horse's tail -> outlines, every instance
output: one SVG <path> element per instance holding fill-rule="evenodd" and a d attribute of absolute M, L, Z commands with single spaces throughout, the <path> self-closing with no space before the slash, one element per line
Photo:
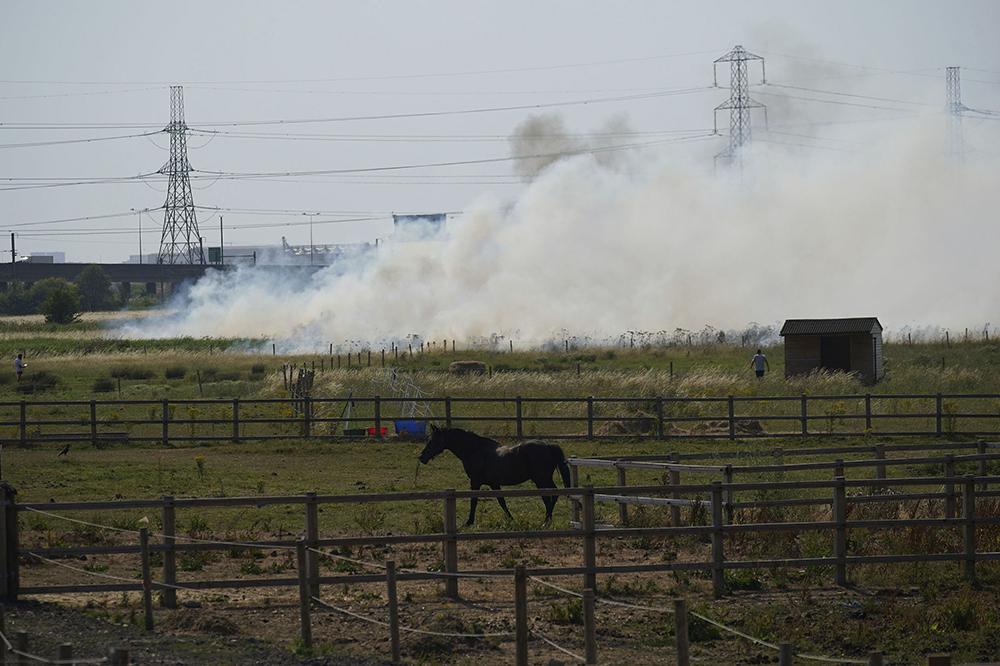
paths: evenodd
<path fill-rule="evenodd" d="M 567 488 L 571 487 L 571 479 L 570 470 L 565 457 L 564 453 L 560 447 L 556 446 L 556 448 L 558 455 L 558 459 L 556 464 L 561 476 L 565 487 Z"/>

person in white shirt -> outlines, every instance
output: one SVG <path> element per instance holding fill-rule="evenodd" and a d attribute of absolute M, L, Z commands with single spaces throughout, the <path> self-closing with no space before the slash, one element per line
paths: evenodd
<path fill-rule="evenodd" d="M 24 368 L 28 365 L 24 361 L 21 353 L 18 353 L 14 361 L 14 367 L 18 383 L 21 379 Z"/>
<path fill-rule="evenodd" d="M 757 379 L 762 379 L 765 374 L 765 369 L 769 372 L 769 364 L 767 358 L 759 348 L 751 361 L 751 366 L 754 368 Z"/>

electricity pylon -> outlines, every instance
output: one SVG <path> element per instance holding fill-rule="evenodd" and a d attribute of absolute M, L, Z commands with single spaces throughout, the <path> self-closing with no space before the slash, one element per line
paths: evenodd
<path fill-rule="evenodd" d="M 191 169 L 187 154 L 186 134 L 187 128 L 184 118 L 183 88 L 179 86 L 170 86 L 171 121 L 165 130 L 170 136 L 170 154 L 168 163 L 158 171 L 168 176 L 163 227 L 157 263 L 166 264 L 203 264 L 200 247 L 199 233 L 189 175 Z"/>
<path fill-rule="evenodd" d="M 762 83 L 766 83 L 766 77 L 763 58 L 745 50 L 741 45 L 737 45 L 731 51 L 714 61 L 713 66 L 713 76 L 717 87 L 717 64 L 726 62 L 730 63 L 730 99 L 716 107 L 713 120 L 716 134 L 718 133 L 717 116 L 718 111 L 728 109 L 730 113 L 730 123 L 729 146 L 715 157 L 729 163 L 736 162 L 742 165 L 741 149 L 751 141 L 752 131 L 751 110 L 755 108 L 764 109 L 766 124 L 766 106 L 752 99 L 749 92 L 748 61 L 761 61 Z"/>

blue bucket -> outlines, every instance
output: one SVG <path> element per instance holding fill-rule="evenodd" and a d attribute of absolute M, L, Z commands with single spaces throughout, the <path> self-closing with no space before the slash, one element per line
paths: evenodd
<path fill-rule="evenodd" d="M 421 439 L 426 436 L 427 422 L 423 420 L 407 419 L 396 419 L 394 424 L 397 435 L 402 438 Z"/>

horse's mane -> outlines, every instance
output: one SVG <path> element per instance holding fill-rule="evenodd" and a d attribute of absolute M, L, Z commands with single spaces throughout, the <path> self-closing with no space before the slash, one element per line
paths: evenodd
<path fill-rule="evenodd" d="M 452 443 L 471 445 L 481 447 L 487 447 L 496 448 L 500 446 L 499 442 L 494 440 L 460 428 L 444 428 L 439 430 L 444 431 L 448 441 Z"/>

